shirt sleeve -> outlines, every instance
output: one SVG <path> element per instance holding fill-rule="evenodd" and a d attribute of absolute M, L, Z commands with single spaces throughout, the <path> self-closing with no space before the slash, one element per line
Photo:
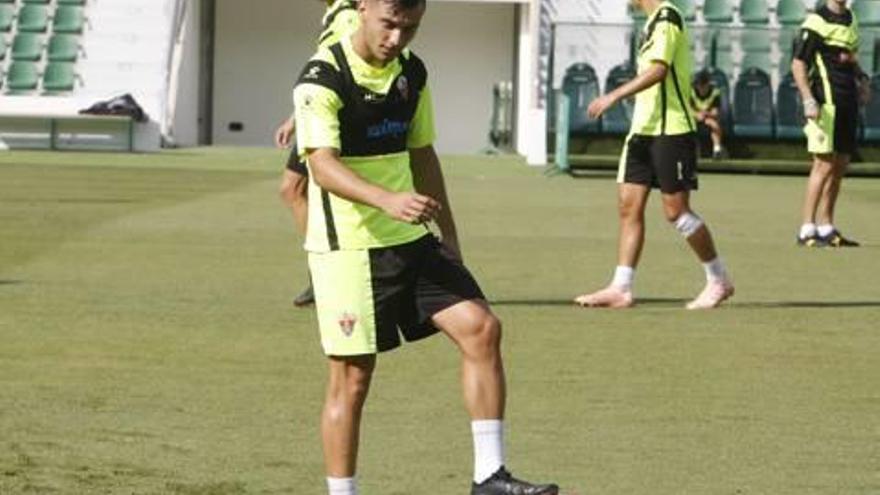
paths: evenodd
<path fill-rule="evenodd" d="M 661 19 L 656 24 L 649 40 L 647 49 L 644 56 L 649 60 L 662 62 L 668 66 L 673 64 L 676 48 L 682 36 L 681 30 L 675 24 L 670 21 Z"/>
<path fill-rule="evenodd" d="M 340 127 L 338 114 L 343 105 L 341 100 L 335 92 L 322 86 L 307 83 L 298 85 L 295 89 L 293 95 L 296 126 L 296 135 L 298 146 L 303 152 L 308 149 L 330 148 L 341 149 Z"/>
<path fill-rule="evenodd" d="M 822 42 L 821 36 L 817 33 L 809 29 L 802 29 L 795 45 L 793 54 L 794 58 L 802 61 L 810 65 L 814 62 L 816 53 L 820 47 Z"/>
<path fill-rule="evenodd" d="M 422 148 L 431 145 L 435 141 L 436 137 L 433 106 L 430 88 L 427 84 L 421 92 L 415 115 L 407 137 L 407 147 L 411 149 Z"/>

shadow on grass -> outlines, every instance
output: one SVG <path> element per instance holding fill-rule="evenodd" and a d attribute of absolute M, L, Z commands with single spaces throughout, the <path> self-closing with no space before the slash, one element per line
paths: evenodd
<path fill-rule="evenodd" d="M 756 302 L 730 303 L 731 306 L 745 308 L 848 308 L 871 307 L 880 307 L 880 301 L 774 301 Z"/>
<path fill-rule="evenodd" d="M 6 280 L 0 279 L 0 286 L 9 285 L 16 285 L 21 284 L 24 282 L 20 280 Z"/>
<path fill-rule="evenodd" d="M 727 302 L 721 307 L 771 309 L 778 308 L 782 309 L 789 308 L 861 308 L 880 307 L 880 301 L 751 301 L 745 302 Z M 579 307 L 572 299 L 499 299 L 489 301 L 491 306 L 531 306 L 538 307 L 542 306 L 557 307 L 567 306 Z M 683 306 L 690 299 L 676 298 L 637 298 L 635 308 L 644 307 L 676 307 Z"/>
<path fill-rule="evenodd" d="M 573 301 L 574 297 L 566 299 L 505 299 L 489 300 L 491 306 L 567 306 L 578 307 L 578 305 Z M 637 306 L 647 306 L 651 305 L 658 306 L 682 305 L 690 299 L 670 298 L 637 298 Z"/>

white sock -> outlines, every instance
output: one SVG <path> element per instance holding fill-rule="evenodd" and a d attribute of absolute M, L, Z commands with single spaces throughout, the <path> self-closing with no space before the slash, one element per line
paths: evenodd
<path fill-rule="evenodd" d="M 726 270 L 723 263 L 719 257 L 703 264 L 706 276 L 708 282 L 719 281 L 726 281 L 728 277 Z"/>
<path fill-rule="evenodd" d="M 715 145 L 713 145 L 713 152 L 717 153 L 722 151 L 722 146 L 719 144 Z"/>
<path fill-rule="evenodd" d="M 620 265 L 616 267 L 611 285 L 629 291 L 632 286 L 634 278 L 634 273 L 635 269 L 632 267 Z"/>
<path fill-rule="evenodd" d="M 817 227 L 815 223 L 805 223 L 801 226 L 799 236 L 802 240 L 812 236 L 816 235 Z"/>
<path fill-rule="evenodd" d="M 832 224 L 819 224 L 816 229 L 817 234 L 822 237 L 826 237 L 832 233 L 835 229 Z"/>
<path fill-rule="evenodd" d="M 474 452 L 474 482 L 479 484 L 492 476 L 504 463 L 503 428 L 503 420 L 476 420 L 471 423 L 473 436 Z"/>
<path fill-rule="evenodd" d="M 340 478 L 326 477 L 329 495 L 357 495 L 357 490 L 355 478 Z"/>

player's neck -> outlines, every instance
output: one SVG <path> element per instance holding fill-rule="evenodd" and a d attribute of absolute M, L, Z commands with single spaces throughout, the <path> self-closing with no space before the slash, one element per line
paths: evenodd
<path fill-rule="evenodd" d="M 641 5 L 646 15 L 650 16 L 657 10 L 662 2 L 662 0 L 641 0 Z"/>
<path fill-rule="evenodd" d="M 831 0 L 826 2 L 826 6 L 829 10 L 835 14 L 844 14 L 846 9 L 845 4 L 839 3 L 836 1 Z"/>

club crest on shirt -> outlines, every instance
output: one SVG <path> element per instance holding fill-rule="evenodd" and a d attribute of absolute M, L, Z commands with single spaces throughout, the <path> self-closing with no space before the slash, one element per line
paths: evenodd
<path fill-rule="evenodd" d="M 313 80 L 318 79 L 320 71 L 321 71 L 321 67 L 317 65 L 313 65 L 309 70 L 303 77 L 303 79 L 309 79 Z"/>
<path fill-rule="evenodd" d="M 353 334 L 355 326 L 358 320 L 356 316 L 352 313 L 348 312 L 344 312 L 339 316 L 338 321 L 339 325 L 342 332 L 346 337 L 350 337 Z"/>
<path fill-rule="evenodd" d="M 401 95 L 404 101 L 409 100 L 409 85 L 406 76 L 401 75 L 398 79 L 397 84 L 397 88 Z"/>

